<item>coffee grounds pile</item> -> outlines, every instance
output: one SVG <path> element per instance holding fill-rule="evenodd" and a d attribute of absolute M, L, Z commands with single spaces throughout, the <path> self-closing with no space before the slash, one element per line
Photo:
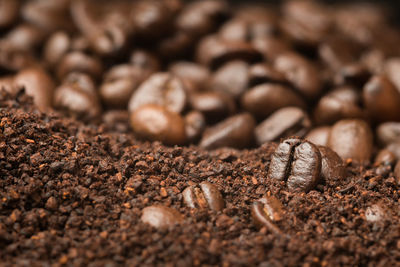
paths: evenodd
<path fill-rule="evenodd" d="M 348 162 L 346 168 L 346 179 L 319 185 L 308 193 L 287 192 L 279 183 L 266 178 L 270 157 L 277 144 L 273 143 L 249 150 L 220 149 L 210 152 L 197 147 L 167 147 L 157 142 L 153 143 L 138 141 L 130 134 L 107 132 L 103 126 L 95 127 L 64 117 L 57 113 L 45 114 L 35 109 L 30 98 L 22 94 L 11 96 L 3 92 L 0 102 L 0 256 L 2 265 L 45 266 L 59 266 L 64 264 L 78 266 L 116 266 L 120 265 L 143 266 L 151 265 L 166 266 L 215 265 L 229 266 L 246 265 L 275 266 L 291 265 L 316 266 L 362 265 L 367 266 L 386 266 L 398 264 L 400 260 L 399 189 L 392 172 L 385 178 L 376 174 L 376 169 L 359 166 Z M 225 201 L 225 208 L 220 212 L 187 208 L 182 202 L 181 193 L 187 185 L 208 180 L 219 188 Z M 250 203 L 267 193 L 278 198 L 283 203 L 285 215 L 276 225 L 286 235 L 276 235 L 263 228 L 256 228 L 250 216 Z M 160 204 L 174 208 L 184 215 L 183 223 L 169 229 L 157 229 L 140 221 L 141 209 L 152 204 Z M 366 214 L 372 208 L 372 214 Z"/>

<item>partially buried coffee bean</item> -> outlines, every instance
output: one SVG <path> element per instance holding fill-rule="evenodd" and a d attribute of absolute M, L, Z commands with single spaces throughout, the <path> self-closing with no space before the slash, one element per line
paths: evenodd
<path fill-rule="evenodd" d="M 150 225 L 156 228 L 168 228 L 172 227 L 177 224 L 181 223 L 183 220 L 183 216 L 176 210 L 165 206 L 159 205 L 155 205 L 144 208 L 142 212 L 141 221 Z"/>
<path fill-rule="evenodd" d="M 284 209 L 282 204 L 276 197 L 267 195 L 254 202 L 251 208 L 251 213 L 254 223 L 259 227 L 265 227 L 274 234 L 280 236 L 284 236 L 283 232 L 277 227 L 274 223 L 282 220 L 284 215 Z"/>
<path fill-rule="evenodd" d="M 208 182 L 203 182 L 196 186 L 190 186 L 185 189 L 182 193 L 185 204 L 191 208 L 210 209 L 214 211 L 221 211 L 224 207 L 224 202 L 223 198 L 221 194 L 216 186 Z"/>

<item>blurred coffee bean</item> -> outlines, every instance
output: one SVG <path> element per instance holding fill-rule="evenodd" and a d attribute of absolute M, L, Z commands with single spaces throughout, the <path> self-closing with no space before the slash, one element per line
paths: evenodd
<path fill-rule="evenodd" d="M 328 147 L 324 146 L 318 146 L 319 151 L 321 155 L 321 178 L 325 180 L 326 181 L 334 181 L 341 180 L 345 178 L 345 168 L 344 164 L 342 160 L 338 154 Z"/>
<path fill-rule="evenodd" d="M 254 137 L 255 120 L 250 114 L 246 113 L 242 113 L 237 115 L 230 117 L 207 129 L 205 131 L 199 145 L 207 149 L 214 149 L 223 147 L 242 148 L 247 147 L 252 144 Z"/>
<path fill-rule="evenodd" d="M 185 204 L 191 208 L 209 209 L 213 211 L 221 211 L 224 207 L 224 201 L 222 196 L 220 192 L 216 186 L 208 182 L 204 181 L 197 186 L 190 186 L 185 189 L 182 193 Z"/>
<path fill-rule="evenodd" d="M 241 98 L 241 105 L 245 110 L 250 112 L 257 117 L 264 118 L 268 116 L 277 110 L 284 107 L 293 106 L 305 108 L 305 103 L 301 96 L 297 94 L 294 90 L 284 85 L 276 84 L 263 84 L 256 86 L 245 92 Z"/>
<path fill-rule="evenodd" d="M 350 118 L 361 118 L 365 115 L 361 107 L 361 98 L 360 93 L 351 87 L 340 87 L 328 93 L 320 99 L 313 112 L 315 121 L 318 124 L 331 124 L 341 119 Z"/>
<path fill-rule="evenodd" d="M 96 91 L 95 86 L 91 78 L 87 75 L 83 73 L 70 73 L 64 80 L 62 84 L 56 89 L 54 96 L 54 103 L 55 107 L 63 110 L 69 114 L 69 115 L 83 120 L 88 121 L 98 118 L 101 112 L 101 107 L 99 99 Z"/>
<path fill-rule="evenodd" d="M 259 227 L 265 227 L 274 234 L 280 236 L 284 236 L 284 234 L 273 222 L 279 221 L 283 219 L 283 206 L 279 200 L 272 196 L 266 196 L 254 202 L 251 208 L 251 214 L 255 225 Z"/>
<path fill-rule="evenodd" d="M 275 59 L 274 66 L 276 70 L 281 72 L 285 75 L 286 79 L 292 83 L 303 95 L 309 99 L 314 99 L 321 94 L 321 83 L 318 71 L 316 67 L 310 62 L 305 58 L 298 54 L 289 52 L 280 55 Z"/>
<path fill-rule="evenodd" d="M 379 125 L 376 129 L 376 133 L 377 139 L 379 144 L 383 146 L 388 145 L 388 144 L 400 141 L 400 122 L 387 122 Z"/>
<path fill-rule="evenodd" d="M 400 161 L 397 161 L 397 162 L 394 169 L 394 175 L 397 180 L 397 183 L 400 184 Z"/>
<path fill-rule="evenodd" d="M 53 101 L 53 96 L 55 85 L 54 81 L 51 77 L 47 72 L 40 68 L 29 68 L 23 70 L 16 74 L 14 81 L 15 85 L 19 88 L 24 88 L 27 95 L 32 96 L 34 102 L 40 110 L 45 111 L 49 109 L 52 105 Z"/>
<path fill-rule="evenodd" d="M 216 92 L 196 92 L 190 95 L 190 104 L 193 109 L 202 112 L 209 121 L 215 121 L 222 118 L 230 115 L 235 112 L 236 108 L 234 100 L 232 97 L 224 93 Z"/>
<path fill-rule="evenodd" d="M 185 126 L 183 118 L 178 114 L 169 110 L 165 107 L 153 104 L 147 104 L 139 107 L 130 113 L 130 124 L 137 136 L 144 139 L 152 141 L 160 141 L 167 145 L 181 145 L 186 141 Z"/>
<path fill-rule="evenodd" d="M 266 59 L 272 62 L 281 54 L 283 54 L 291 50 L 291 47 L 288 41 L 282 38 L 279 38 L 274 36 L 270 36 L 268 37 L 258 38 L 252 41 L 251 43 L 256 50 L 263 55 L 264 59 Z"/>
<path fill-rule="evenodd" d="M 100 78 L 101 74 L 102 74 L 103 68 L 101 61 L 95 57 L 83 53 L 81 52 L 75 51 L 67 54 L 63 57 L 58 66 L 57 71 L 57 76 L 61 81 L 65 77 L 72 72 L 76 72 L 85 73 L 96 79 Z"/>
<path fill-rule="evenodd" d="M 389 79 L 382 75 L 374 75 L 368 82 L 364 87 L 363 92 L 363 102 L 367 110 L 369 117 L 378 122 L 391 121 L 400 121 L 400 93 L 389 80 Z"/>
<path fill-rule="evenodd" d="M 156 49 L 157 53 L 164 59 L 168 61 L 178 60 L 182 58 L 187 57 L 190 53 L 195 40 L 190 34 L 183 32 L 176 32 L 174 34 L 162 39 L 158 44 Z"/>
<path fill-rule="evenodd" d="M 3 90 L 11 94 L 15 94 L 21 89 L 17 87 L 14 81 L 14 76 L 3 76 L 1 77 L 0 78 L 0 91 Z"/>
<path fill-rule="evenodd" d="M 146 104 L 156 104 L 164 107 L 169 110 L 177 113 L 181 113 L 186 106 L 187 102 L 187 95 L 186 90 L 184 84 L 181 79 L 171 74 L 167 73 L 156 73 L 151 76 L 139 86 L 137 90 L 134 92 L 129 101 L 128 108 L 131 113 L 140 107 Z"/>
<path fill-rule="evenodd" d="M 185 130 L 188 143 L 197 142 L 198 140 L 201 136 L 206 126 L 206 121 L 204 115 L 200 112 L 196 111 L 192 111 L 187 114 L 186 114 L 184 118 L 185 124 Z"/>
<path fill-rule="evenodd" d="M 321 155 L 317 146 L 307 141 L 295 138 L 289 138 L 280 143 L 271 157 L 271 162 L 269 166 L 268 175 L 269 179 L 275 179 L 281 181 L 286 181 L 288 188 L 293 191 L 298 189 L 307 192 L 315 187 L 319 181 L 321 170 Z"/>
<path fill-rule="evenodd" d="M 240 61 L 230 61 L 222 66 L 215 72 L 211 78 L 210 85 L 210 89 L 216 91 L 220 91 L 228 94 L 235 98 L 240 97 L 244 92 L 247 88 L 248 84 L 248 74 L 249 66 L 246 62 Z"/>
<path fill-rule="evenodd" d="M 300 109 L 295 107 L 287 107 L 278 110 L 258 125 L 255 129 L 255 136 L 257 144 L 261 145 L 268 142 L 274 141 L 278 141 L 282 138 L 286 138 L 292 136 L 296 136 L 303 137 L 311 126 L 311 123 L 308 117 L 307 113 Z"/>
<path fill-rule="evenodd" d="M 159 205 L 155 205 L 146 207 L 142 210 L 141 221 L 150 225 L 156 228 L 165 229 L 172 227 L 177 224 L 181 223 L 183 220 L 183 216 L 176 210 L 165 206 Z"/>
<path fill-rule="evenodd" d="M 34 49 L 42 44 L 45 39 L 45 35 L 40 28 L 30 24 L 20 24 L 7 33 L 3 40 L 3 41 L 9 43 L 15 50 L 19 49 L 28 51 Z"/>
<path fill-rule="evenodd" d="M 128 42 L 128 34 L 123 28 L 118 25 L 109 22 L 102 26 L 100 30 L 95 33 L 88 38 L 91 46 L 96 53 L 103 56 L 112 56 L 117 54 L 124 49 Z"/>
<path fill-rule="evenodd" d="M 376 166 L 383 165 L 391 165 L 393 166 L 396 162 L 397 161 L 395 156 L 392 152 L 387 149 L 381 149 L 375 157 L 374 165 Z"/>
<path fill-rule="evenodd" d="M 69 50 L 70 52 L 71 46 L 71 39 L 68 35 L 67 33 L 61 31 L 57 32 L 56 32 L 50 36 L 45 44 L 43 57 L 50 66 L 54 66 L 59 62 L 60 62 L 64 55 L 68 53 Z"/>
<path fill-rule="evenodd" d="M 345 65 L 338 69 L 333 79 L 334 79 L 334 83 L 339 86 L 342 85 L 348 85 L 356 87 L 354 88 L 359 88 L 364 86 L 364 85 L 369 79 L 371 75 L 366 67 L 360 63 L 352 63 Z"/>
<path fill-rule="evenodd" d="M 178 30 L 191 34 L 195 37 L 199 37 L 211 32 L 215 30 L 218 25 L 227 17 L 229 9 L 228 3 L 224 1 L 212 0 L 204 0 L 202 1 L 197 1 L 189 2 L 178 16 L 175 23 Z"/>
<path fill-rule="evenodd" d="M 188 87 L 192 87 L 195 91 L 199 91 L 204 89 L 205 85 L 209 78 L 210 74 L 209 70 L 203 66 L 192 62 L 186 61 L 179 61 L 174 63 L 169 67 L 169 71 L 176 76 L 190 84 Z"/>
<path fill-rule="evenodd" d="M 385 149 L 386 149 L 393 153 L 394 156 L 395 154 L 396 159 L 399 160 L 400 160 L 400 142 L 398 141 L 391 143 L 386 146 Z"/>
<path fill-rule="evenodd" d="M 220 66 L 229 61 L 236 60 L 242 60 L 248 62 L 256 62 L 262 60 L 261 54 L 252 47 L 249 43 L 236 41 L 228 41 L 218 37 L 214 35 L 211 35 L 206 37 L 200 41 L 197 47 L 196 56 L 197 61 L 201 64 L 206 65 L 214 69 L 218 68 Z"/>
<path fill-rule="evenodd" d="M 104 81 L 99 90 L 99 94 L 101 98 L 103 103 L 108 107 L 117 108 L 126 108 L 128 104 L 130 98 L 132 94 L 135 90 L 141 83 L 146 77 L 144 71 L 138 68 L 131 65 L 125 64 L 117 65 L 110 69 L 105 76 Z"/>
<path fill-rule="evenodd" d="M 311 129 L 305 137 L 305 139 L 316 145 L 322 146 L 326 146 L 328 141 L 329 133 L 330 135 L 331 127 L 329 126 L 320 126 L 322 127 L 318 127 Z"/>
<path fill-rule="evenodd" d="M 39 65 L 31 51 L 27 51 L 27 50 L 15 47 L 14 45 L 6 40 L 0 40 L 0 69 L 4 69 L 8 71 L 19 71 L 26 68 L 32 67 Z"/>
<path fill-rule="evenodd" d="M 346 65 L 351 63 L 355 61 L 359 52 L 361 49 L 357 43 L 352 40 L 342 36 L 343 35 L 335 35 L 330 37 L 329 37 L 320 44 L 318 50 L 319 56 L 330 69 L 334 70 L 338 70 Z"/>
<path fill-rule="evenodd" d="M 141 69 L 147 73 L 149 75 L 156 72 L 160 70 L 160 64 L 159 60 L 156 56 L 149 52 L 144 50 L 142 50 L 138 49 L 131 52 L 130 57 L 130 64 Z"/>
<path fill-rule="evenodd" d="M 382 222 L 388 218 L 388 215 L 385 210 L 382 206 L 382 204 L 374 204 L 366 208 L 365 215 L 365 217 L 368 222 L 373 223 L 377 223 Z"/>
<path fill-rule="evenodd" d="M 108 131 L 115 131 L 119 133 L 128 133 L 129 131 L 129 114 L 127 110 L 108 110 L 110 111 L 105 111 L 102 116 L 102 121 Z"/>
<path fill-rule="evenodd" d="M 5 28 L 10 26 L 15 23 L 17 19 L 19 14 L 20 4 L 20 0 L 0 0 L 0 28 Z"/>
<path fill-rule="evenodd" d="M 362 54 L 361 58 L 361 62 L 367 69 L 370 73 L 380 73 L 383 71 L 384 67 L 385 58 L 386 58 L 382 50 L 372 48 L 372 49 L 366 51 Z"/>
<path fill-rule="evenodd" d="M 395 57 L 397 58 L 392 58 L 388 60 L 384 63 L 384 71 L 387 76 L 389 79 L 395 86 L 399 91 L 400 89 L 400 74 L 399 76 L 400 70 L 400 58 Z"/>
<path fill-rule="evenodd" d="M 260 63 L 252 65 L 248 71 L 249 80 L 249 84 L 252 86 L 263 83 L 283 83 L 281 84 L 287 83 L 287 82 L 284 75 L 278 71 L 276 71 L 273 67 L 268 64 L 264 63 Z"/>
<path fill-rule="evenodd" d="M 371 158 L 373 145 L 373 135 L 370 127 L 365 121 L 361 120 L 353 119 L 343 120 L 339 121 L 333 125 L 328 139 L 328 146 L 332 149 L 344 160 L 351 159 L 357 162 L 365 164 L 369 162 Z"/>

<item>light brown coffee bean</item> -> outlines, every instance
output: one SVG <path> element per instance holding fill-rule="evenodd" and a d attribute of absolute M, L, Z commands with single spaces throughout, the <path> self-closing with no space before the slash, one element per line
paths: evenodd
<path fill-rule="evenodd" d="M 282 221 L 284 215 L 283 206 L 279 200 L 273 196 L 265 196 L 254 202 L 251 208 L 251 212 L 252 218 L 256 226 L 261 227 L 266 227 L 270 231 L 275 234 L 279 236 L 284 236 L 283 232 L 272 222 Z"/>
<path fill-rule="evenodd" d="M 171 65 L 169 69 L 171 73 L 191 84 L 195 91 L 200 91 L 204 89 L 210 75 L 210 71 L 203 66 L 192 62 L 186 61 L 180 61 Z"/>
<path fill-rule="evenodd" d="M 287 81 L 284 75 L 280 72 L 274 69 L 271 65 L 264 63 L 259 63 L 251 66 L 248 72 L 249 78 L 249 84 L 254 86 L 255 85 L 263 83 L 279 83 L 283 84 L 287 83 Z"/>
<path fill-rule="evenodd" d="M 400 122 L 387 122 L 379 125 L 376 129 L 376 133 L 377 139 L 379 144 L 383 146 L 389 145 L 390 143 L 394 143 L 400 141 Z"/>
<path fill-rule="evenodd" d="M 160 141 L 167 145 L 180 145 L 186 142 L 185 126 L 183 118 L 179 114 L 169 110 L 165 107 L 153 104 L 146 104 L 136 109 L 130 116 L 130 123 L 136 135 L 144 139 L 152 141 Z"/>
<path fill-rule="evenodd" d="M 72 45 L 72 41 L 71 39 L 66 32 L 59 31 L 57 32 L 56 32 L 50 36 L 45 44 L 43 57 L 50 66 L 56 66 L 61 60 L 64 56 L 66 54 L 70 51 Z"/>
<path fill-rule="evenodd" d="M 84 73 L 88 74 L 95 79 L 99 79 L 102 73 L 103 67 L 101 61 L 95 57 L 87 55 L 83 53 L 78 51 L 74 51 L 69 53 L 64 56 L 58 66 L 57 71 L 57 77 L 61 80 L 65 77 L 72 72 L 77 72 Z"/>
<path fill-rule="evenodd" d="M 311 129 L 305 137 L 305 139 L 315 144 L 315 145 L 326 146 L 327 144 L 329 135 L 331 128 L 330 126 L 320 126 L 322 127 L 318 127 Z"/>
<path fill-rule="evenodd" d="M 172 227 L 182 222 L 184 217 L 176 210 L 165 206 L 159 205 L 155 205 L 144 208 L 142 212 L 141 221 L 150 225 L 156 228 L 165 229 Z"/>
<path fill-rule="evenodd" d="M 201 112 L 196 111 L 192 111 L 187 114 L 186 114 L 184 118 L 185 124 L 185 129 L 187 140 L 190 143 L 198 141 L 198 140 L 201 136 L 206 126 L 206 120 L 204 116 Z"/>
<path fill-rule="evenodd" d="M 392 152 L 387 149 L 381 149 L 375 157 L 374 165 L 376 166 L 383 165 L 391 165 L 393 166 L 396 162 L 397 161 L 396 157 Z"/>
<path fill-rule="evenodd" d="M 215 211 L 221 211 L 224 207 L 224 201 L 222 196 L 220 192 L 216 186 L 208 182 L 204 181 L 197 186 L 190 186 L 185 189 L 182 193 L 184 201 L 186 205 L 192 208 L 209 209 Z"/>

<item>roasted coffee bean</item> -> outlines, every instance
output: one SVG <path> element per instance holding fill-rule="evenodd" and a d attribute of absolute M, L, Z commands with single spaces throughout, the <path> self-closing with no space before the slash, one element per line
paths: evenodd
<path fill-rule="evenodd" d="M 183 216 L 175 209 L 160 205 L 154 205 L 144 208 L 142 211 L 141 221 L 150 225 L 154 227 L 163 229 L 172 227 L 177 224 L 181 223 L 183 220 Z"/>
<path fill-rule="evenodd" d="M 360 93 L 351 87 L 340 87 L 330 92 L 321 98 L 315 108 L 314 113 L 314 119 L 317 124 L 331 124 L 337 121 L 342 119 L 353 118 L 360 118 L 364 117 L 364 112 L 361 107 L 361 98 Z"/>
<path fill-rule="evenodd" d="M 330 126 L 320 126 L 322 127 L 318 127 L 311 129 L 305 137 L 305 139 L 315 144 L 315 145 L 326 146 L 327 144 L 329 135 L 331 128 Z"/>
<path fill-rule="evenodd" d="M 230 95 L 235 98 L 237 98 L 242 95 L 247 88 L 248 84 L 248 73 L 249 67 L 248 63 L 241 61 L 230 61 L 224 65 L 219 68 L 214 74 L 211 79 L 210 84 L 210 89 L 216 91 L 221 91 Z"/>
<path fill-rule="evenodd" d="M 187 140 L 190 143 L 197 141 L 201 136 L 206 126 L 206 120 L 204 116 L 201 112 L 196 111 L 192 111 L 187 114 L 186 114 L 184 118 L 185 124 L 185 129 Z"/>
<path fill-rule="evenodd" d="M 70 115 L 76 117 L 80 119 L 89 121 L 98 118 L 101 112 L 101 107 L 99 99 L 96 92 L 94 84 L 92 80 L 88 75 L 80 73 L 70 73 L 65 79 L 63 83 L 55 90 L 54 97 L 54 104 L 56 107 L 65 111 Z"/>
<path fill-rule="evenodd" d="M 374 204 L 366 208 L 365 214 L 365 218 L 368 222 L 372 223 L 376 223 L 384 221 L 387 217 L 388 216 L 386 212 L 384 206 L 383 208 L 382 204 Z"/>
<path fill-rule="evenodd" d="M 190 84 L 189 87 L 195 91 L 199 91 L 204 89 L 205 85 L 209 78 L 210 74 L 209 70 L 203 66 L 192 62 L 186 61 L 178 61 L 170 66 L 169 70 L 173 74 Z"/>
<path fill-rule="evenodd" d="M 104 124 L 107 130 L 111 131 L 115 131 L 119 133 L 128 133 L 129 131 L 129 115 L 128 111 L 124 110 L 111 110 L 104 112 L 102 116 L 102 121 Z"/>
<path fill-rule="evenodd" d="M 51 77 L 47 72 L 40 68 L 29 68 L 19 72 L 14 79 L 14 84 L 19 88 L 24 88 L 27 94 L 33 97 L 34 102 L 40 110 L 45 111 L 49 109 L 52 105 L 53 101 L 53 95 L 55 87 L 55 83 Z"/>
<path fill-rule="evenodd" d="M 307 141 L 295 138 L 290 138 L 281 142 L 273 154 L 272 153 L 271 161 L 268 172 L 268 177 L 271 179 L 275 179 L 281 181 L 287 181 L 288 188 L 293 191 L 298 189 L 307 192 L 315 187 L 319 181 L 321 170 L 321 155 L 317 146 Z"/>
<path fill-rule="evenodd" d="M 277 235 L 283 235 L 283 232 L 272 222 L 282 221 L 284 214 L 284 209 L 282 203 L 278 199 L 273 196 L 266 195 L 253 203 L 251 210 L 251 214 L 254 222 L 258 227 L 266 227 L 268 230 Z"/>
<path fill-rule="evenodd" d="M 274 113 L 258 125 L 255 130 L 255 134 L 256 140 L 259 145 L 269 142 L 274 141 L 278 141 L 282 138 L 286 138 L 292 136 L 296 136 L 303 137 L 311 126 L 311 122 L 308 117 L 307 113 L 300 109 L 295 107 L 288 107 L 280 109 Z"/>
<path fill-rule="evenodd" d="M 393 153 L 398 161 L 399 159 L 400 161 L 400 142 L 398 141 L 391 143 L 386 146 L 385 149 L 386 149 Z"/>
<path fill-rule="evenodd" d="M 397 161 L 397 162 L 394 169 L 394 175 L 397 180 L 397 183 L 400 184 L 400 161 Z"/>
<path fill-rule="evenodd" d="M 156 72 L 160 70 L 160 64 L 159 60 L 156 56 L 151 53 L 147 51 L 138 49 L 133 51 L 130 56 L 130 64 L 134 66 L 134 67 L 138 67 L 143 70 L 149 75 Z"/>
<path fill-rule="evenodd" d="M 389 144 L 392 143 L 400 141 L 400 122 L 387 122 L 381 124 L 377 127 L 376 132 L 377 139 L 379 143 L 380 144 L 384 146 Z"/>
<path fill-rule="evenodd" d="M 387 149 L 383 149 L 379 151 L 375 158 L 374 166 L 385 165 L 394 165 L 396 162 L 396 158 L 394 154 L 390 151 Z"/>
<path fill-rule="evenodd" d="M 19 49 L 29 51 L 29 50 L 33 51 L 37 47 L 45 40 L 45 36 L 41 29 L 33 25 L 29 24 L 21 24 L 14 28 L 4 37 L 3 41 L 9 43 L 13 48 L 17 50 Z"/>
<path fill-rule="evenodd" d="M 383 67 L 385 73 L 389 79 L 395 86 L 399 91 L 400 88 L 400 74 L 399 76 L 400 68 L 400 58 L 391 58 L 385 62 Z"/>
<path fill-rule="evenodd" d="M 249 43 L 243 42 L 237 42 L 224 40 L 214 35 L 206 37 L 199 42 L 196 53 L 196 58 L 199 63 L 203 64 L 215 69 L 229 61 L 236 60 L 242 60 L 249 63 L 254 62 L 260 61 L 262 59 L 261 54 L 252 47 Z"/>
<path fill-rule="evenodd" d="M 354 120 L 343 120 L 339 121 L 333 125 L 328 139 L 328 146 L 332 149 L 344 160 L 351 159 L 357 162 L 362 163 L 367 163 L 370 161 L 372 152 L 373 144 L 373 137 L 371 129 L 369 125 L 365 121 L 353 119 Z"/>
<path fill-rule="evenodd" d="M 224 207 L 224 201 L 222 196 L 220 192 L 216 186 L 208 182 L 204 181 L 197 186 L 190 186 L 185 189 L 182 193 L 185 204 L 191 208 L 195 208 L 206 209 L 208 208 L 214 211 L 221 211 Z"/>
<path fill-rule="evenodd" d="M 371 75 L 368 70 L 365 66 L 359 63 L 351 63 L 344 66 L 343 66 L 338 70 L 333 79 L 335 84 L 338 86 L 344 85 L 348 85 L 356 87 L 356 88 L 363 87 L 364 85 L 369 79 Z"/>
<path fill-rule="evenodd" d="M 163 106 L 167 109 L 173 112 L 180 113 L 183 111 L 186 106 L 187 102 L 187 95 L 186 90 L 184 84 L 181 79 L 175 76 L 168 73 L 156 73 L 151 76 L 139 86 L 139 88 L 134 92 L 129 101 L 128 108 L 131 113 L 140 107 L 146 104 L 155 104 Z"/>
<path fill-rule="evenodd" d="M 20 5 L 20 0 L 1 0 L 0 3 L 0 28 L 5 28 L 10 26 L 15 23 L 18 17 Z"/>
<path fill-rule="evenodd" d="M 252 143 L 254 138 L 254 134 L 255 120 L 250 114 L 246 113 L 242 113 L 237 115 L 230 117 L 207 129 L 205 131 L 199 145 L 207 149 L 214 149 L 222 147 L 226 147 L 241 148 L 247 147 Z"/>
<path fill-rule="evenodd" d="M 71 49 L 72 41 L 68 34 L 60 31 L 61 32 L 57 32 L 50 36 L 45 45 L 44 52 L 44 58 L 49 65 L 54 66 L 60 62 L 64 55 L 68 53 Z"/>
<path fill-rule="evenodd" d="M 388 121 L 400 121 L 400 93 L 389 80 L 385 76 L 381 75 L 376 75 L 364 86 L 363 93 L 363 102 L 367 110 L 370 117 L 375 121 L 381 122 Z"/>
<path fill-rule="evenodd" d="M 12 43 L 2 40 L 0 43 L 0 68 L 6 70 L 15 72 L 16 71 L 20 71 L 27 68 L 32 67 L 37 67 L 38 63 L 30 51 L 23 49 L 15 47 Z"/>
<path fill-rule="evenodd" d="M 224 93 L 220 92 L 195 92 L 190 97 L 190 104 L 193 109 L 201 112 L 205 115 L 208 120 L 214 121 L 227 116 L 231 115 L 236 110 L 235 103 L 234 99 L 230 96 Z"/>
<path fill-rule="evenodd" d="M 14 81 L 14 76 L 4 76 L 0 78 L 0 91 L 4 89 L 7 92 L 11 94 L 15 94 L 21 89 L 17 87 Z"/>
<path fill-rule="evenodd" d="M 101 76 L 103 68 L 102 64 L 100 60 L 92 56 L 87 55 L 81 52 L 76 51 L 68 53 L 64 56 L 58 66 L 57 71 L 57 77 L 61 80 L 69 74 L 69 73 L 74 72 L 84 73 L 88 74 L 95 79 L 97 79 Z"/>
<path fill-rule="evenodd" d="M 241 104 L 243 108 L 247 111 L 260 118 L 264 118 L 268 116 L 274 112 L 282 108 L 292 106 L 303 108 L 306 106 L 304 101 L 301 96 L 294 91 L 290 88 L 284 85 L 276 84 L 262 84 L 252 88 L 244 93 L 241 99 Z"/>
<path fill-rule="evenodd" d="M 292 83 L 303 95 L 309 99 L 314 99 L 321 94 L 321 82 L 317 68 L 310 62 L 305 58 L 300 55 L 293 52 L 291 53 L 287 52 L 280 55 L 275 59 L 274 66 L 276 70 L 281 72 L 285 75 L 286 79 Z"/>
<path fill-rule="evenodd" d="M 338 154 L 328 147 L 324 146 L 318 146 L 319 151 L 321 155 L 321 178 L 325 180 L 326 181 L 334 181 L 341 180 L 345 178 L 345 168 L 344 164 L 342 160 L 339 156 Z"/>
<path fill-rule="evenodd" d="M 167 145 L 178 145 L 182 144 L 186 141 L 185 126 L 183 118 L 178 114 L 169 110 L 165 107 L 153 104 L 147 104 L 141 106 L 130 114 L 130 124 L 137 136 L 150 141 L 160 141 Z"/>
<path fill-rule="evenodd" d="M 287 82 L 284 75 L 281 72 L 277 71 L 271 66 L 265 63 L 260 63 L 252 65 L 248 72 L 249 78 L 249 83 L 250 85 L 254 85 L 264 83 L 282 83 L 282 84 Z"/>
<path fill-rule="evenodd" d="M 110 69 L 106 76 L 104 81 L 99 90 L 100 96 L 103 102 L 107 107 L 118 108 L 126 108 L 128 104 L 130 98 L 135 90 L 141 83 L 146 77 L 146 75 L 142 69 L 135 67 L 131 65 L 124 64 L 122 65 L 118 65 Z"/>
<path fill-rule="evenodd" d="M 187 33 L 181 32 L 177 32 L 172 35 L 168 37 L 161 40 L 158 44 L 156 49 L 157 53 L 164 59 L 168 61 L 176 60 L 184 57 L 190 54 L 192 48 L 195 41 L 191 35 Z"/>
<path fill-rule="evenodd" d="M 288 41 L 282 38 L 280 38 L 273 36 L 268 36 L 270 37 L 257 38 L 251 42 L 251 43 L 256 50 L 263 55 L 264 58 L 269 60 L 272 62 L 280 55 L 286 53 L 291 50 L 291 47 Z"/>

